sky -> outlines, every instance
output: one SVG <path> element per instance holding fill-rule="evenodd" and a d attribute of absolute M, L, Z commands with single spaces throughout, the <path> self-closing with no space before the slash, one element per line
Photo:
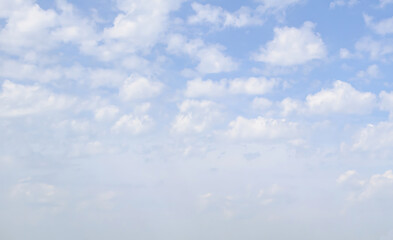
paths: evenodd
<path fill-rule="evenodd" d="M 224 239 L 269 240 L 393 240 L 393 0 L 209 0 L 55 0 L 0 0 L 0 238 L 7 240 L 91 239 L 196 240 Z"/>

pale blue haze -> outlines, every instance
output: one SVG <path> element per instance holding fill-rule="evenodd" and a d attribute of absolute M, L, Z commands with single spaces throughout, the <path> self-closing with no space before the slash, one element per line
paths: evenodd
<path fill-rule="evenodd" d="M 0 0 L 0 240 L 130 239 L 141 240 L 208 240 L 218 239 L 239 240 L 393 240 L 393 0 L 250 0 L 245 1 L 203 0 L 85 0 Z"/>

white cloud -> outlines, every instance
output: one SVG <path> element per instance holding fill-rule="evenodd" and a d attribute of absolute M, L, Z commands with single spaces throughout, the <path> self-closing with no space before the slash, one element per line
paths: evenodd
<path fill-rule="evenodd" d="M 2 83 L 2 90 L 0 94 L 0 117 L 14 117 L 27 115 L 41 113 L 50 111 L 61 110 L 71 106 L 75 101 L 76 99 L 61 95 L 54 94 L 47 90 L 42 88 L 38 85 L 28 86 L 17 84 L 7 80 Z"/>
<path fill-rule="evenodd" d="M 124 81 L 123 86 L 120 88 L 119 95 L 124 101 L 146 99 L 154 97 L 161 93 L 162 89 L 163 89 L 163 85 L 161 82 L 157 82 L 149 80 L 148 78 L 137 75 L 133 74 L 135 75 L 132 75 Z"/>
<path fill-rule="evenodd" d="M 200 49 L 204 47 L 205 43 L 200 39 L 194 39 L 190 40 L 186 39 L 186 37 L 180 34 L 173 34 L 168 37 L 167 46 L 167 51 L 174 54 L 180 54 L 182 53 L 190 55 L 195 55 L 198 51 Z"/>
<path fill-rule="evenodd" d="M 271 101 L 268 99 L 260 97 L 257 97 L 253 99 L 252 104 L 252 108 L 257 110 L 261 110 L 263 111 L 268 109 L 273 105 L 272 101 Z"/>
<path fill-rule="evenodd" d="M 95 22 L 91 19 L 80 17 L 78 14 L 78 12 L 73 5 L 69 3 L 65 0 L 57 0 L 56 5 L 60 12 L 57 17 L 58 26 L 51 32 L 51 37 L 55 40 L 59 42 L 70 43 L 75 43 L 82 47 L 90 44 L 100 38 L 98 33 L 96 31 Z"/>
<path fill-rule="evenodd" d="M 389 92 L 382 91 L 379 95 L 380 101 L 379 105 L 381 110 L 388 111 L 390 114 L 390 118 L 393 119 L 393 92 L 387 93 Z"/>
<path fill-rule="evenodd" d="M 10 59 L 0 59 L 0 76 L 8 79 L 21 80 L 25 81 L 28 80 L 32 80 L 40 82 L 47 82 L 60 79 L 63 75 L 62 69 L 59 67 L 55 67 L 47 68 L 36 65 L 31 63 L 27 63 L 22 61 L 18 61 Z"/>
<path fill-rule="evenodd" d="M 79 17 L 73 5 L 64 0 L 55 1 L 58 12 L 53 9 L 44 10 L 37 4 L 33 1 L 18 1 L 14 3 L 6 3 L 3 0 L 0 7 L 4 7 L 0 12 L 0 16 L 7 19 L 5 27 L 0 32 L 0 49 L 10 53 L 22 55 L 27 51 L 44 51 L 52 49 L 62 43 L 72 43 L 77 45 L 82 53 L 95 56 L 104 61 L 114 60 L 132 53 L 146 53 L 158 42 L 162 39 L 169 26 L 169 14 L 179 8 L 183 0 L 175 0 L 165 1 L 155 0 L 143 1 L 117 0 L 117 7 L 121 12 L 115 18 L 112 26 L 104 28 L 103 31 L 98 31 L 95 20 L 88 18 Z"/>
<path fill-rule="evenodd" d="M 365 128 L 358 132 L 354 137 L 354 142 L 352 145 L 352 150 L 359 151 L 379 151 L 386 150 L 390 151 L 393 147 L 393 122 L 381 122 L 376 125 L 370 124 Z"/>
<path fill-rule="evenodd" d="M 304 113 L 306 110 L 303 102 L 289 98 L 284 98 L 279 104 L 279 105 L 281 109 L 281 115 L 286 116 L 287 116 L 293 113 Z"/>
<path fill-rule="evenodd" d="M 90 83 L 88 84 L 94 88 L 104 86 L 117 87 L 121 86 L 124 81 L 127 77 L 127 75 L 123 72 L 118 70 L 112 69 L 107 69 L 101 68 L 103 69 L 97 68 L 99 69 L 89 69 L 88 72 Z"/>
<path fill-rule="evenodd" d="M 318 114 L 342 113 L 349 114 L 361 114 L 370 113 L 375 106 L 376 102 L 376 96 L 369 92 L 360 92 L 355 89 L 348 83 L 340 81 L 335 81 L 332 89 L 324 89 L 317 93 L 306 97 L 306 107 L 311 113 Z"/>
<path fill-rule="evenodd" d="M 354 170 L 349 170 L 339 176 L 336 180 L 337 183 L 341 184 L 347 181 L 353 176 L 358 173 Z"/>
<path fill-rule="evenodd" d="M 357 77 L 359 78 L 366 79 L 372 79 L 380 77 L 380 73 L 378 65 L 375 64 L 368 66 L 369 67 L 365 70 L 360 71 L 357 73 Z"/>
<path fill-rule="evenodd" d="M 193 132 L 200 133 L 206 130 L 213 125 L 216 120 L 220 117 L 220 113 L 217 105 L 213 102 L 205 100 L 200 101 L 194 100 L 184 100 L 179 106 L 179 114 L 176 116 L 171 128 L 176 132 L 183 133 L 188 133 Z"/>
<path fill-rule="evenodd" d="M 0 1 L 0 18 L 4 18 L 8 17 L 15 11 L 19 9 L 22 9 L 31 6 L 34 2 L 34 0 L 16 0 L 12 1 L 2 0 L 4 1 Z"/>
<path fill-rule="evenodd" d="M 94 115 L 95 119 L 99 121 L 110 120 L 114 118 L 119 112 L 119 108 L 115 106 L 111 105 L 109 106 L 107 106 L 96 109 Z"/>
<path fill-rule="evenodd" d="M 278 82 L 274 79 L 269 80 L 263 77 L 258 78 L 254 77 L 250 77 L 252 78 L 244 79 L 235 79 L 229 82 L 229 92 L 236 94 L 260 95 L 264 94 L 272 90 L 274 86 L 276 86 Z"/>
<path fill-rule="evenodd" d="M 365 37 L 356 42 L 355 46 L 356 50 L 360 52 L 364 52 L 368 53 L 371 59 L 376 60 L 384 60 L 385 55 L 388 55 L 393 53 L 393 41 L 390 39 L 375 40 L 369 37 Z"/>
<path fill-rule="evenodd" d="M 369 179 L 364 180 L 360 182 L 362 186 L 360 191 L 351 193 L 350 200 L 354 200 L 363 201 L 377 197 L 380 198 L 393 198 L 393 170 L 389 170 L 384 173 L 372 175 Z"/>
<path fill-rule="evenodd" d="M 192 98 L 195 97 L 199 97 L 203 96 L 208 97 L 221 96 L 227 93 L 227 82 L 224 80 L 218 81 L 207 80 L 203 80 L 199 78 L 195 79 L 187 82 L 187 87 L 185 91 L 185 95 Z"/>
<path fill-rule="evenodd" d="M 219 46 L 209 46 L 199 50 L 196 54 L 196 55 L 200 62 L 196 68 L 199 72 L 204 73 L 212 73 L 229 72 L 237 69 L 238 65 L 238 64 L 233 61 L 231 57 L 227 56 L 222 52 L 223 48 Z"/>
<path fill-rule="evenodd" d="M 17 0 L 12 4 L 8 3 L 0 14 L 0 17 L 6 18 L 6 25 L 0 32 L 0 49 L 6 52 L 23 56 L 28 52 L 40 52 L 52 49 L 63 42 L 70 42 L 75 43 L 82 47 L 93 44 L 98 38 L 92 21 L 78 16 L 73 6 L 64 0 L 60 0 L 56 1 L 56 5 L 60 13 L 58 13 L 53 9 L 44 10 L 34 1 L 21 1 Z M 1 4 L 5 5 L 3 0 Z"/>
<path fill-rule="evenodd" d="M 373 174 L 370 178 L 364 179 L 360 178 L 358 173 L 353 170 L 349 170 L 341 175 L 336 181 L 338 184 L 346 186 L 346 189 L 350 190 L 347 200 L 354 202 L 365 201 L 371 201 L 376 198 L 380 204 L 382 199 L 390 200 L 393 199 L 393 170 L 388 170 L 381 174 Z"/>
<path fill-rule="evenodd" d="M 365 14 L 363 15 L 364 19 L 364 20 L 367 26 L 371 28 L 372 30 L 381 35 L 392 34 L 393 32 L 393 17 L 392 17 L 385 19 L 382 20 L 376 23 L 373 22 L 373 18 L 370 16 Z"/>
<path fill-rule="evenodd" d="M 28 179 L 23 179 L 19 181 L 19 183 L 15 185 L 11 188 L 10 193 L 11 198 L 15 201 L 19 201 L 26 202 L 32 204 L 37 204 L 41 206 L 41 208 L 44 207 L 48 208 L 55 212 L 57 212 L 63 209 L 65 204 L 64 197 L 64 192 L 57 187 L 51 184 L 40 182 L 32 182 L 30 178 L 26 178 Z"/>
<path fill-rule="evenodd" d="M 352 55 L 349 50 L 345 48 L 341 48 L 340 51 L 340 58 L 345 59 L 347 59 L 353 57 L 353 53 Z"/>
<path fill-rule="evenodd" d="M 206 97 L 221 96 L 227 94 L 238 94 L 257 95 L 261 95 L 265 94 L 270 91 L 277 85 L 278 81 L 274 79 L 269 80 L 263 77 L 258 78 L 256 77 L 251 77 L 247 79 L 243 79 L 239 78 L 231 80 L 222 79 L 222 80 L 216 82 L 211 80 L 207 80 L 195 79 L 187 82 L 187 87 L 184 94 L 188 97 Z"/>
<path fill-rule="evenodd" d="M 333 84 L 333 88 L 327 89 L 323 89 L 317 93 L 308 95 L 303 103 L 303 101 L 290 98 L 286 98 L 279 103 L 281 110 L 281 115 L 286 116 L 294 113 L 310 115 L 348 114 L 369 114 L 377 105 L 377 98 L 373 93 L 367 92 L 361 92 L 355 89 L 348 83 L 337 80 Z"/>
<path fill-rule="evenodd" d="M 345 6 L 349 6 L 350 7 L 358 3 L 360 1 L 356 0 L 337 0 L 330 2 L 329 7 L 332 8 Z"/>
<path fill-rule="evenodd" d="M 309 22 L 305 22 L 301 28 L 286 27 L 280 28 L 275 28 L 274 31 L 275 35 L 273 40 L 267 43 L 265 47 L 261 47 L 260 51 L 253 56 L 254 60 L 274 65 L 285 66 L 292 66 L 306 63 L 312 60 L 321 59 L 325 58 L 327 51 L 324 43 L 318 33 L 314 33 L 313 30 L 316 24 Z"/>
<path fill-rule="evenodd" d="M 283 119 L 272 119 L 268 118 L 260 117 L 253 119 L 249 119 L 239 116 L 233 121 L 229 123 L 228 135 L 233 138 L 238 139 L 280 139 L 291 138 L 295 136 L 298 130 L 297 124 L 293 122 L 289 122 Z"/>
<path fill-rule="evenodd" d="M 143 115 L 139 116 L 132 114 L 127 114 L 129 115 L 124 115 L 120 117 L 120 119 L 116 122 L 112 128 L 112 131 L 120 133 L 124 132 L 128 132 L 135 135 L 138 134 L 145 132 L 150 129 L 153 125 L 154 123 L 151 117 L 147 115 Z"/>
<path fill-rule="evenodd" d="M 100 59 L 108 61 L 132 53 L 148 52 L 156 43 L 160 41 L 166 32 L 169 26 L 169 14 L 179 8 L 183 0 L 171 0 L 167 1 L 155 0 L 151 0 L 147 1 L 143 0 L 131 1 L 133 0 L 117 0 L 117 6 L 121 13 L 117 15 L 113 23 L 113 26 L 105 28 L 102 34 L 103 43 L 98 43 L 97 41 L 85 44 L 82 48 L 85 53 L 99 56 Z"/>
<path fill-rule="evenodd" d="M 187 40 L 184 36 L 177 34 L 169 36 L 168 41 L 168 45 L 167 50 L 172 53 L 177 54 L 181 53 L 186 54 L 195 59 L 199 62 L 196 68 L 199 72 L 205 74 L 212 73 L 229 72 L 237 69 L 238 65 L 230 56 L 227 56 L 223 53 L 224 47 L 217 45 L 206 45 L 201 39 Z"/>
<path fill-rule="evenodd" d="M 196 2 L 192 3 L 192 7 L 196 14 L 188 18 L 188 22 L 191 24 L 195 24 L 208 23 L 220 28 L 231 27 L 241 27 L 253 25 L 258 25 L 262 24 L 262 20 L 257 16 L 253 12 L 250 8 L 244 7 L 241 8 L 235 12 L 231 13 L 217 6 L 213 6 L 209 4 L 203 5 Z"/>
<path fill-rule="evenodd" d="M 56 123 L 52 126 L 56 129 L 58 129 L 63 128 L 63 129 L 71 132 L 80 133 L 87 132 L 91 129 L 90 122 L 87 120 L 73 119 L 69 119 L 71 120 L 64 120 L 58 123 Z"/>
<path fill-rule="evenodd" d="M 132 56 L 127 56 L 122 62 L 122 66 L 126 68 L 127 69 L 134 70 L 138 70 L 144 72 L 150 72 L 151 70 L 150 66 L 149 65 L 149 61 L 141 57 L 134 55 Z"/>
<path fill-rule="evenodd" d="M 48 39 L 50 39 L 50 34 L 49 29 L 55 27 L 57 23 L 57 14 L 52 10 L 43 10 L 36 4 L 29 3 L 21 5 L 24 7 L 12 10 L 11 14 L 9 13 L 5 27 L 0 30 L 0 49 L 7 52 L 18 53 L 24 52 L 32 49 L 39 50 L 46 50 L 52 48 L 54 43 Z M 46 39 L 50 41 L 42 41 L 42 39 Z"/>

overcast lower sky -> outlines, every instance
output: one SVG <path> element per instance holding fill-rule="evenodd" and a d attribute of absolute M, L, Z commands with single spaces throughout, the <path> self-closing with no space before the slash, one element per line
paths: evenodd
<path fill-rule="evenodd" d="M 240 1 L 212 0 L 189 1 L 183 0 L 0 0 L 0 238 L 6 240 L 108 240 L 215 240 L 219 239 L 238 240 L 393 240 L 393 0 L 248 0 Z"/>

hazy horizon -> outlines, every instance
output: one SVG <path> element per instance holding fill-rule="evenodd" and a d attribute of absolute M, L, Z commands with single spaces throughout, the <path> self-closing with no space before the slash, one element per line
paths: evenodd
<path fill-rule="evenodd" d="M 247 0 L 243 1 L 203 0 L 196 1 L 178 0 L 0 0 L 0 240 L 95 240 L 118 239 L 147 240 L 244 240 L 393 240 L 393 0 Z"/>

